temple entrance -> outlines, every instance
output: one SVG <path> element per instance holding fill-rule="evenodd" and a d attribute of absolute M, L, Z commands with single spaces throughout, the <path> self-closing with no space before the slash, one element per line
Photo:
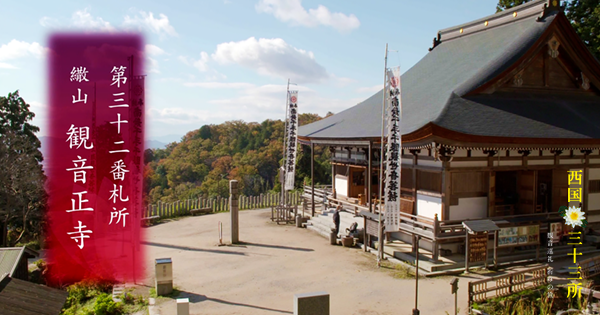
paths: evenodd
<path fill-rule="evenodd" d="M 552 182 L 552 170 L 541 170 L 537 172 L 538 176 L 538 183 L 536 213 L 543 213 L 550 212 L 551 206 L 553 187 Z"/>

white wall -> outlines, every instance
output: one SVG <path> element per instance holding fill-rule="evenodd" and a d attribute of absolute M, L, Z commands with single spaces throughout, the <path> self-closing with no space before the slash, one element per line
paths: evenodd
<path fill-rule="evenodd" d="M 600 178 L 600 169 L 596 168 L 590 168 L 589 171 L 589 180 L 599 180 Z"/>
<path fill-rule="evenodd" d="M 348 181 L 347 177 L 339 175 L 336 175 L 335 182 L 335 186 L 336 194 L 347 197 L 348 195 Z"/>
<path fill-rule="evenodd" d="M 588 196 L 588 205 L 587 209 L 590 210 L 600 210 L 600 193 L 589 193 Z"/>
<path fill-rule="evenodd" d="M 471 198 L 459 198 L 458 205 L 454 206 L 450 206 L 449 217 L 450 215 L 450 220 L 461 220 L 472 219 L 487 218 L 488 212 L 488 197 L 473 197 Z"/>
<path fill-rule="evenodd" d="M 434 197 L 417 193 L 417 199 L 416 214 L 420 216 L 428 217 L 433 219 L 435 214 L 438 213 L 438 219 L 442 220 L 441 219 L 442 204 L 441 197 Z"/>

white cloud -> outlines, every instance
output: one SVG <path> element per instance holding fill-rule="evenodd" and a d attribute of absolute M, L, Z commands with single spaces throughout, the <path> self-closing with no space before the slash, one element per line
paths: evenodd
<path fill-rule="evenodd" d="M 157 56 L 166 54 L 166 52 L 164 50 L 157 46 L 151 44 L 147 44 L 146 46 L 145 44 L 145 50 L 146 54 L 154 56 Z"/>
<path fill-rule="evenodd" d="M 198 128 L 202 125 L 207 123 L 216 124 L 233 120 L 243 120 L 247 122 L 261 122 L 267 119 L 282 120 L 285 115 L 285 105 L 286 85 L 271 85 L 255 86 L 251 84 L 237 83 L 221 83 L 223 84 L 211 82 L 214 88 L 221 87 L 225 88 L 237 85 L 241 88 L 232 92 L 238 94 L 232 97 L 207 101 L 203 107 L 195 106 L 155 109 L 151 108 L 147 111 L 148 115 L 148 122 L 154 133 L 159 134 L 185 133 Z M 299 113 L 317 113 L 323 117 L 329 110 L 336 113 L 355 105 L 365 98 L 348 99 L 328 98 L 322 96 L 317 92 L 302 85 L 294 86 L 294 90 L 299 90 Z M 245 84 L 249 88 L 242 88 Z"/>
<path fill-rule="evenodd" d="M 218 89 L 222 88 L 233 89 L 243 89 L 250 88 L 254 87 L 254 85 L 249 83 L 237 82 L 188 82 L 183 84 L 186 86 L 191 87 L 198 87 L 210 89 Z"/>
<path fill-rule="evenodd" d="M 14 39 L 7 44 L 3 44 L 0 48 L 0 68 L 9 69 L 18 69 L 15 65 L 7 63 L 7 61 L 15 60 L 24 57 L 32 56 L 38 58 L 43 58 L 46 52 L 47 52 L 47 48 L 43 47 L 43 46 L 36 42 L 30 43 Z"/>
<path fill-rule="evenodd" d="M 382 90 L 383 88 L 383 84 L 378 84 L 380 85 L 377 85 L 369 87 L 362 87 L 357 89 L 356 91 L 359 93 L 375 93 Z"/>
<path fill-rule="evenodd" d="M 60 23 L 57 19 L 48 17 L 42 17 L 39 22 L 41 26 L 46 27 L 57 27 L 61 24 Z"/>
<path fill-rule="evenodd" d="M 200 71 L 205 73 L 208 69 L 208 65 L 207 64 L 209 60 L 209 55 L 205 52 L 201 52 L 200 57 L 200 59 L 194 59 L 183 56 L 179 56 L 179 60 L 188 65 L 192 66 L 196 68 Z"/>
<path fill-rule="evenodd" d="M 159 35 L 162 37 L 167 35 L 176 37 L 178 34 L 170 23 L 168 17 L 164 14 L 159 14 L 157 19 L 152 12 L 139 11 L 139 13 L 132 17 L 128 15 L 124 17 L 124 26 L 136 26 L 140 28 L 144 28 L 150 30 L 150 31 Z"/>
<path fill-rule="evenodd" d="M 158 68 L 158 61 L 148 56 L 146 58 L 149 64 L 148 71 L 148 72 L 155 73 L 160 73 L 160 71 Z"/>
<path fill-rule="evenodd" d="M 77 11 L 73 13 L 72 17 L 71 22 L 74 27 L 91 30 L 108 31 L 115 31 L 115 28 L 108 22 L 99 17 L 94 17 L 89 13 L 87 7 L 86 9 Z"/>
<path fill-rule="evenodd" d="M 360 22 L 354 14 L 346 15 L 342 13 L 331 13 L 327 7 L 320 5 L 315 9 L 306 10 L 302 5 L 301 0 L 260 0 L 255 7 L 258 12 L 262 12 L 274 15 L 279 20 L 283 22 L 289 22 L 295 25 L 300 25 L 308 27 L 314 27 L 321 25 L 330 26 L 339 31 L 343 32 L 347 32 L 360 27 Z"/>
<path fill-rule="evenodd" d="M 280 38 L 272 39 L 257 39 L 252 37 L 246 40 L 219 44 L 212 58 L 220 64 L 228 64 L 235 63 L 251 69 L 255 70 L 260 74 L 273 76 L 285 79 L 291 78 L 292 81 L 297 83 L 318 82 L 329 77 L 324 67 L 317 63 L 313 53 L 293 47 Z"/>
<path fill-rule="evenodd" d="M 146 44 L 145 47 L 145 52 L 148 63 L 149 63 L 148 72 L 155 73 L 160 73 L 158 66 L 158 61 L 150 56 L 158 56 L 162 55 L 167 54 L 164 50 L 157 46 L 150 44 Z"/>

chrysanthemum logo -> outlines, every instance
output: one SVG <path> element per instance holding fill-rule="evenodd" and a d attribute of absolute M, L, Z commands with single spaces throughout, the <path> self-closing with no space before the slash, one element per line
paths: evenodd
<path fill-rule="evenodd" d="M 567 225 L 569 225 L 574 228 L 577 226 L 581 226 L 584 227 L 587 225 L 587 221 L 585 217 L 585 215 L 583 211 L 581 211 L 581 207 L 579 207 L 571 206 L 570 208 L 566 209 L 565 208 L 567 207 L 561 207 L 560 214 L 565 218 L 566 224 Z"/>

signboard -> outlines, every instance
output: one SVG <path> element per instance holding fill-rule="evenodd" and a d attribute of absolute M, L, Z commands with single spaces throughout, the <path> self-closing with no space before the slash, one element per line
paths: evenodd
<path fill-rule="evenodd" d="M 484 262 L 487 260 L 488 238 L 488 233 L 483 233 L 481 234 L 474 234 L 476 235 L 469 234 L 469 262 Z"/>
<path fill-rule="evenodd" d="M 498 247 L 517 246 L 538 245 L 540 240 L 539 237 L 539 225 L 530 225 L 532 226 L 509 227 L 505 228 L 501 228 L 498 235 Z"/>
<path fill-rule="evenodd" d="M 400 197 L 401 183 L 400 179 L 401 169 L 401 104 L 400 67 L 387 70 L 387 79 L 388 93 L 387 97 L 389 102 L 387 116 L 387 153 L 385 157 L 385 193 L 384 204 L 385 226 L 386 231 L 399 231 L 400 209 Z"/>
<path fill-rule="evenodd" d="M 130 281 L 142 276 L 144 256 L 140 249 L 142 201 L 144 124 L 144 77 L 140 75 L 143 70 L 143 39 L 136 35 L 80 35 L 67 34 L 52 36 L 50 40 L 49 77 L 50 104 L 49 109 L 49 153 L 46 157 L 49 193 L 47 216 L 49 223 L 46 230 L 48 249 L 48 281 L 54 284 L 79 281 L 91 278 L 101 278 L 122 281 Z"/>
<path fill-rule="evenodd" d="M 560 242 L 560 239 L 563 232 L 563 224 L 562 222 L 559 222 L 555 223 L 551 223 L 550 226 L 550 231 L 552 234 L 552 239 L 550 240 L 552 243 L 556 243 Z"/>
<path fill-rule="evenodd" d="M 378 222 L 376 221 L 367 219 L 366 222 L 366 230 L 367 234 L 373 236 L 378 237 Z"/>
<path fill-rule="evenodd" d="M 297 105 L 298 91 L 288 91 L 288 113 L 289 111 L 287 134 L 286 141 L 287 139 L 287 146 L 286 159 L 287 163 L 286 167 L 285 190 L 293 190 L 295 186 L 295 165 L 297 153 L 297 133 L 298 121 Z"/>

